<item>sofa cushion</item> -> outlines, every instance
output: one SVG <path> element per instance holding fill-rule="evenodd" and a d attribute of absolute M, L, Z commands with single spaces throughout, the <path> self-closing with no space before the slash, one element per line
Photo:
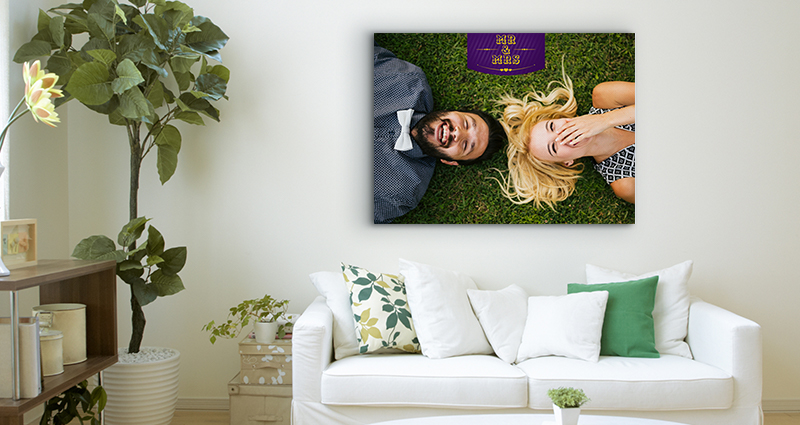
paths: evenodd
<path fill-rule="evenodd" d="M 467 289 L 478 289 L 475 283 L 468 275 L 436 267 L 400 259 L 399 264 L 400 273 L 404 276 L 410 309 L 414 317 L 414 324 L 423 355 L 433 358 L 443 358 L 471 354 L 492 354 L 493 350 L 486 338 L 482 328 L 472 309 L 467 293 Z"/>
<path fill-rule="evenodd" d="M 692 358 L 689 346 L 685 341 L 687 334 L 689 315 L 690 296 L 688 288 L 688 281 L 692 273 L 693 261 L 686 261 L 668 268 L 639 275 L 607 269 L 590 264 L 586 264 L 586 275 L 588 284 L 614 282 L 658 276 L 659 279 L 653 313 L 656 348 L 661 354 L 672 354 Z"/>
<path fill-rule="evenodd" d="M 603 291 L 609 291 L 608 300 L 605 313 L 602 331 L 600 355 L 634 357 L 659 358 L 659 352 L 655 349 L 654 324 L 652 314 L 656 292 L 658 277 L 654 276 L 645 279 L 614 283 L 585 285 L 581 284 L 568 284 L 568 293 Z"/>
<path fill-rule="evenodd" d="M 551 402 L 547 395 L 547 389 L 559 387 L 573 387 L 583 389 L 591 401 L 584 406 L 588 410 L 649 410 L 728 409 L 733 403 L 733 379 L 731 375 L 715 367 L 679 356 L 663 355 L 658 359 L 603 356 L 595 363 L 560 357 L 543 357 L 527 360 L 517 366 L 527 374 L 529 381 L 528 395 L 530 407 L 536 409 L 546 409 L 551 407 Z"/>
<path fill-rule="evenodd" d="M 599 357 L 604 316 L 608 295 L 608 291 L 599 291 L 556 296 L 539 296 L 529 297 L 527 317 L 521 343 L 518 351 L 517 362 L 521 362 L 527 359 L 542 356 L 563 356 L 597 363 Z"/>
<path fill-rule="evenodd" d="M 440 359 L 432 359 L 421 355 L 407 354 L 369 355 L 350 357 L 333 362 L 323 373 L 321 387 L 321 399 L 323 404 L 338 405 L 459 407 L 486 408 L 526 407 L 528 400 L 527 392 L 528 380 L 522 370 L 506 363 L 494 356 L 481 355 L 463 356 Z"/>
<path fill-rule="evenodd" d="M 371 272 L 366 269 L 341 263 L 342 272 L 350 293 L 351 307 L 354 319 L 360 354 L 370 353 L 383 350 L 394 349 L 414 353 L 419 352 L 419 346 L 407 300 L 405 287 L 402 276 Z"/>
<path fill-rule="evenodd" d="M 497 356 L 508 363 L 515 363 L 527 315 L 528 296 L 525 290 L 513 284 L 503 289 L 495 291 L 472 289 L 467 290 L 470 301 L 474 311 L 488 340 Z"/>

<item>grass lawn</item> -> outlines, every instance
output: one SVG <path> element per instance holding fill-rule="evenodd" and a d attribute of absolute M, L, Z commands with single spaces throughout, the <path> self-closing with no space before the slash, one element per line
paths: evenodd
<path fill-rule="evenodd" d="M 591 106 L 591 89 L 601 82 L 614 80 L 634 82 L 635 63 L 634 34 L 546 34 L 546 68 L 532 73 L 513 76 L 498 76 L 480 73 L 467 68 L 467 34 L 375 34 L 375 41 L 401 58 L 415 64 L 424 70 L 432 90 L 435 109 L 482 109 L 499 118 L 500 111 L 494 102 L 504 92 L 520 97 L 532 89 L 544 91 L 549 81 L 560 80 L 562 57 L 567 74 L 572 78 L 580 115 L 586 114 Z M 497 182 L 490 178 L 498 176 L 496 169 L 507 170 L 506 154 L 501 150 L 490 160 L 481 164 L 459 167 L 438 164 L 428 189 L 417 208 L 397 219 L 394 223 L 635 223 L 635 205 L 619 200 L 595 170 L 591 159 L 583 159 L 584 169 L 575 191 L 569 198 L 556 206 L 555 211 L 545 206 L 538 209 L 531 204 L 515 205 L 502 195 Z"/>

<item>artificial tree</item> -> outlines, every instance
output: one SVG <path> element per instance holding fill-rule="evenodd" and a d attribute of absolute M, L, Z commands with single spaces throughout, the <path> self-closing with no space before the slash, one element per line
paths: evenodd
<path fill-rule="evenodd" d="M 39 13 L 37 34 L 16 52 L 14 61 L 21 62 L 47 57 L 46 68 L 57 75 L 65 96 L 57 101 L 57 106 L 74 98 L 92 110 L 108 116 L 109 124 L 125 127 L 130 149 L 129 220 L 120 233 L 118 250 L 110 237 L 93 236 L 80 242 L 72 256 L 87 259 L 113 259 L 117 261 L 117 275 L 131 287 L 132 332 L 128 353 L 139 353 L 145 325 L 143 307 L 159 297 L 176 293 L 185 288 L 178 274 L 186 260 L 186 247 L 164 249 L 162 235 L 152 225 L 148 229 L 148 239 L 137 248 L 136 241 L 142 233 L 147 219 L 138 215 L 139 175 L 144 158 L 155 148 L 157 152 L 156 166 L 161 183 L 166 183 L 175 172 L 182 140 L 180 130 L 170 123 L 176 120 L 195 125 L 205 125 L 204 116 L 219 122 L 219 111 L 211 103 L 225 97 L 230 71 L 222 64 L 210 65 L 208 59 L 221 63 L 220 51 L 228 41 L 227 35 L 208 18 L 195 15 L 192 8 L 179 1 L 153 0 L 130 0 L 128 5 L 116 0 L 85 0 L 80 3 L 69 3 Z M 72 45 L 78 40 L 85 41 L 79 48 Z"/>

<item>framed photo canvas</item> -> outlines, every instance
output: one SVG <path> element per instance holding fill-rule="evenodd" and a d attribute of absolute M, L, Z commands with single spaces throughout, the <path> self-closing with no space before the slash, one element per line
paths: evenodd
<path fill-rule="evenodd" d="M 633 112 L 626 127 L 611 128 L 627 151 L 615 150 L 614 167 L 622 162 L 627 169 L 620 181 L 630 183 L 629 196 L 635 192 L 635 33 L 375 33 L 373 59 L 374 165 L 374 224 L 635 224 L 634 196 L 623 197 L 609 181 L 617 182 L 607 168 L 600 170 L 607 159 L 593 151 L 575 159 L 553 160 L 574 170 L 566 196 L 541 196 L 530 199 L 508 195 L 511 169 L 518 170 L 519 156 L 528 154 L 529 141 L 522 141 L 526 151 L 512 158 L 510 141 L 474 163 L 470 155 L 465 162 L 432 156 L 431 149 L 450 148 L 457 142 L 466 141 L 459 149 L 468 154 L 481 150 L 482 146 L 472 147 L 472 140 L 459 138 L 458 133 L 490 122 L 466 114 L 480 111 L 497 121 L 505 131 L 513 118 L 505 114 L 509 103 L 503 99 L 532 100 L 531 92 L 547 95 L 566 80 L 570 83 L 573 100 L 559 99 L 555 103 L 575 102 L 572 118 L 598 114 L 592 91 L 606 83 L 622 82 L 628 94 L 622 106 Z M 536 193 L 546 192 L 554 184 L 550 174 L 542 176 L 538 171 L 518 171 L 527 182 L 518 179 L 517 187 L 533 187 Z M 453 117 L 444 116 L 423 130 L 426 117 L 442 112 L 455 111 L 463 114 Z M 406 116 L 408 123 L 401 122 L 400 110 L 412 110 Z M 514 134 L 531 133 L 531 127 Z M 582 143 L 588 145 L 591 136 L 586 136 Z M 425 138 L 434 142 L 425 147 Z M 608 112 L 599 112 L 605 118 Z"/>
<path fill-rule="evenodd" d="M 4 263 L 8 269 L 13 269 L 35 265 L 38 263 L 37 250 L 37 223 L 36 219 L 20 219 L 0 222 L 0 235 L 2 235 L 2 244 L 0 254 Z"/>

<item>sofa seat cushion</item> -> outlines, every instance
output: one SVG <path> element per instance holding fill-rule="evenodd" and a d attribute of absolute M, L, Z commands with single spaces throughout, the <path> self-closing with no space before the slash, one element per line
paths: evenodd
<path fill-rule="evenodd" d="M 732 406 L 733 398 L 733 379 L 731 375 L 715 367 L 676 355 L 664 355 L 659 358 L 631 358 L 602 355 L 597 363 L 561 357 L 541 357 L 528 360 L 517 366 L 527 374 L 529 381 L 529 406 L 535 409 L 548 409 L 553 405 L 547 395 L 548 388 L 569 387 L 581 388 L 591 400 L 584 408 L 591 410 L 667 410 L 726 409 Z"/>
<path fill-rule="evenodd" d="M 441 359 L 432 359 L 422 355 L 408 354 L 364 355 L 346 358 L 333 362 L 323 373 L 321 385 L 321 399 L 324 405 L 419 406 L 471 408 L 493 408 L 526 407 L 528 402 L 527 391 L 528 379 L 522 370 L 501 360 L 495 356 L 485 355 L 458 356 Z"/>

